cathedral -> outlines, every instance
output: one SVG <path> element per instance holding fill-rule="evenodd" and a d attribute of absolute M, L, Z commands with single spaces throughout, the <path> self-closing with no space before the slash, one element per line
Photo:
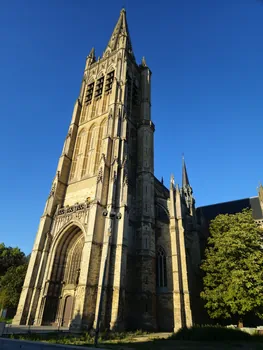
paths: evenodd
<path fill-rule="evenodd" d="M 41 217 L 19 303 L 13 325 L 46 325 L 70 327 L 74 329 L 93 329 L 130 330 L 134 329 L 175 331 L 184 326 L 192 326 L 198 311 L 200 248 L 201 236 L 195 208 L 195 203 L 184 160 L 182 166 L 182 185 L 175 184 L 172 175 L 168 189 L 154 175 L 154 136 L 155 126 L 151 119 L 151 71 L 143 57 L 141 64 L 136 63 L 129 34 L 125 10 L 121 10 L 119 18 L 102 56 L 96 59 L 94 48 L 87 57 L 80 92 L 75 103 L 71 120 L 50 192 Z"/>

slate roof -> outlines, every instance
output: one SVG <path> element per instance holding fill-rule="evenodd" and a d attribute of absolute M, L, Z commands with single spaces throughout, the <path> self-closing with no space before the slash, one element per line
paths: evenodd
<path fill-rule="evenodd" d="M 243 209 L 248 208 L 252 209 L 252 213 L 255 220 L 263 219 L 263 217 L 260 205 L 259 198 L 257 197 L 249 197 L 251 198 L 247 198 L 233 201 L 220 203 L 206 206 L 200 207 L 197 208 L 197 215 L 199 218 L 202 216 L 208 221 L 212 220 L 213 219 L 219 214 L 234 214 L 238 212 L 241 212 Z"/>

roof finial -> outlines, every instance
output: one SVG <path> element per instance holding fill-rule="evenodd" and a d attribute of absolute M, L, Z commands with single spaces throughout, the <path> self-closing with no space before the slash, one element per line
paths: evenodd
<path fill-rule="evenodd" d="M 141 64 L 143 67 L 147 67 L 147 64 L 144 56 L 143 55 Z"/>

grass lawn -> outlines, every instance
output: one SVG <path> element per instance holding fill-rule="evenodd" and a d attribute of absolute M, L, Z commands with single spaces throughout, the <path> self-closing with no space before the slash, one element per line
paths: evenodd
<path fill-rule="evenodd" d="M 0 317 L 0 322 L 5 322 L 7 324 L 11 324 L 12 323 L 12 319 L 5 319 Z"/>
<path fill-rule="evenodd" d="M 163 333 L 148 334 L 142 331 L 117 333 L 102 333 L 99 339 L 99 347 L 106 349 L 127 350 L 140 350 L 144 349 L 153 350 L 190 350 L 194 349 L 199 350 L 217 350 L 221 349 L 230 350 L 240 350 L 245 349 L 250 350 L 256 350 L 263 349 L 263 336 L 255 335 L 252 336 L 246 333 L 237 330 L 220 327 L 193 327 L 190 329 L 185 329 L 181 330 L 175 334 Z M 84 346 L 88 347 L 93 346 L 93 338 L 87 333 L 77 335 L 69 334 L 53 334 L 38 334 L 16 335 L 11 336 L 11 338 L 25 340 L 41 341 L 59 344 Z"/>

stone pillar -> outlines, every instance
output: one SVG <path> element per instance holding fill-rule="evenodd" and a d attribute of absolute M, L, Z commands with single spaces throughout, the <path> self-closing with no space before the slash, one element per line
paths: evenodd
<path fill-rule="evenodd" d="M 172 255 L 173 284 L 173 295 L 174 317 L 174 332 L 183 327 L 192 327 L 192 314 L 190 304 L 186 259 L 184 231 L 182 223 L 181 204 L 179 189 L 178 186 L 175 192 L 173 179 L 172 177 L 170 187 L 170 231 Z"/>
<path fill-rule="evenodd" d="M 28 314 L 30 313 L 30 309 L 32 301 L 32 296 L 35 286 L 37 277 L 40 272 L 39 267 L 44 247 L 44 243 L 47 235 L 50 230 L 52 220 L 49 214 L 41 217 L 38 231 L 30 259 L 26 275 L 19 302 L 16 314 L 13 320 L 13 325 L 23 325 L 27 324 L 28 318 Z"/>
<path fill-rule="evenodd" d="M 153 145 L 154 125 L 151 120 L 151 97 L 150 93 L 151 73 L 145 62 L 141 67 L 141 104 L 140 119 L 137 126 L 137 206 L 137 219 L 138 223 L 136 245 L 136 268 L 138 272 L 137 281 L 138 285 L 137 300 L 138 327 L 148 330 L 157 330 L 156 315 L 156 278 L 155 235 L 155 214 L 154 191 L 154 170 Z"/>

